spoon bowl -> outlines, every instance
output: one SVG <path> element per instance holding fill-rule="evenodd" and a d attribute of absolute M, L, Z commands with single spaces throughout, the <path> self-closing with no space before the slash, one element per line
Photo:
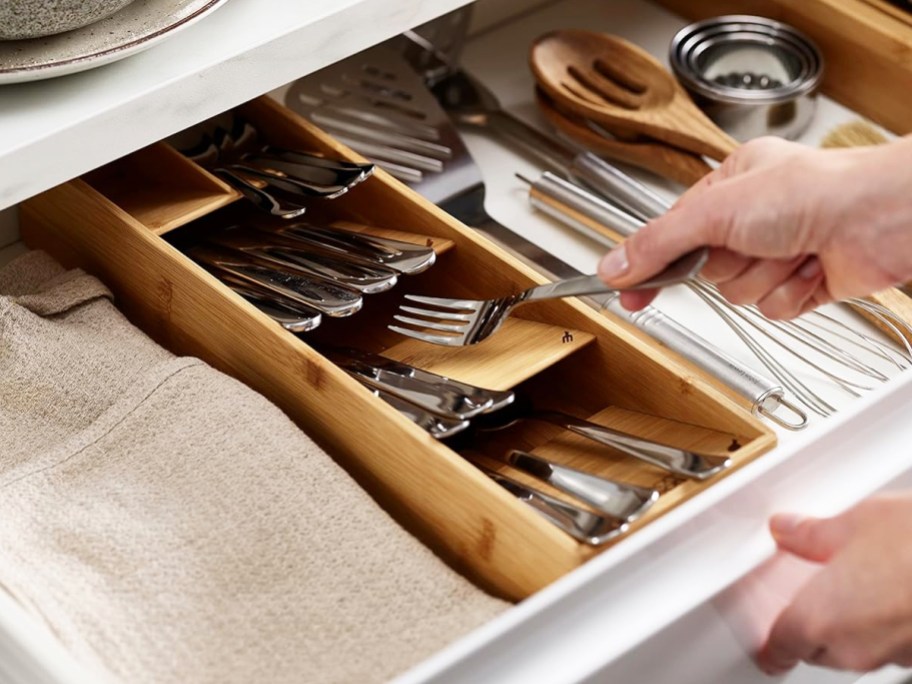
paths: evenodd
<path fill-rule="evenodd" d="M 722 160 L 738 146 L 737 142 L 721 130 L 693 104 L 684 90 L 658 60 L 637 46 L 619 37 L 584 30 L 566 29 L 548 33 L 536 40 L 530 52 L 530 65 L 538 85 L 561 110 L 596 123 L 623 135 L 644 135 L 696 154 Z"/>

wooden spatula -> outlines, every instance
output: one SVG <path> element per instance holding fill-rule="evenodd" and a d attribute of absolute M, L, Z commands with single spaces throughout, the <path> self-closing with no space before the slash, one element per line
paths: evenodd
<path fill-rule="evenodd" d="M 641 48 L 617 36 L 576 29 L 567 29 L 548 33 L 536 40 L 531 49 L 530 64 L 538 84 L 561 110 L 605 126 L 609 130 L 645 135 L 690 152 L 722 160 L 738 146 L 737 142 L 721 130 L 699 110 L 673 76 L 663 65 Z"/>
<path fill-rule="evenodd" d="M 553 126 L 587 149 L 607 158 L 626 163 L 652 172 L 660 176 L 688 186 L 694 184 L 711 170 L 711 166 L 700 156 L 660 142 L 643 139 L 635 140 L 612 139 L 592 129 L 587 121 L 561 111 L 545 93 L 538 89 L 536 93 L 537 102 L 540 110 Z"/>

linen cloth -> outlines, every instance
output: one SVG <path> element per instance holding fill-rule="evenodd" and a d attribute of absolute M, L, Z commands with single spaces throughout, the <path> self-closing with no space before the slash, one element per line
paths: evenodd
<path fill-rule="evenodd" d="M 298 682 L 370 682 L 387 680 L 504 610 L 508 605 L 487 595 L 453 571 L 402 529 L 274 405 L 242 384 L 192 358 L 176 358 L 150 341 L 117 311 L 105 286 L 81 271 L 65 271 L 45 254 L 31 251 L 0 272 L 0 585 L 41 621 L 90 672 L 122 682 Z"/>

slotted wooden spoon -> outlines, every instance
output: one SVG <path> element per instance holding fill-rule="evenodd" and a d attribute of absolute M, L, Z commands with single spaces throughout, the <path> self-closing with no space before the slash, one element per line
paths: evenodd
<path fill-rule="evenodd" d="M 559 109 L 551 99 L 541 90 L 537 89 L 536 98 L 540 110 L 553 126 L 587 149 L 605 157 L 641 168 L 686 186 L 692 185 L 709 172 L 712 168 L 701 156 L 661 142 L 643 139 L 623 140 L 606 137 L 590 127 L 589 122 Z"/>
<path fill-rule="evenodd" d="M 670 72 L 657 60 L 641 48 L 617 36 L 576 29 L 566 29 L 548 33 L 536 40 L 531 49 L 530 65 L 538 84 L 561 110 L 604 126 L 607 130 L 648 136 L 687 151 L 721 161 L 738 146 L 737 142 L 721 130 L 699 110 Z"/>

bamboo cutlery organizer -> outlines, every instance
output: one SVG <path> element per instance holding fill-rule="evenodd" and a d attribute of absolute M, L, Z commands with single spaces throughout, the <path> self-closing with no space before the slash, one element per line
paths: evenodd
<path fill-rule="evenodd" d="M 118 304 L 134 323 L 174 353 L 197 356 L 266 395 L 325 447 L 394 517 L 462 572 L 496 594 L 521 600 L 601 551 L 574 541 L 497 484 L 449 445 L 439 442 L 375 396 L 318 352 L 322 345 L 349 345 L 489 389 L 515 389 L 537 408 L 555 409 L 676 446 L 732 457 L 732 468 L 705 482 L 680 480 L 657 468 L 593 444 L 552 425 L 523 420 L 481 450 L 484 464 L 545 490 L 547 486 L 515 472 L 497 458 L 499 441 L 597 474 L 661 491 L 658 502 L 632 526 L 628 535 L 774 446 L 775 435 L 729 399 L 725 390 L 644 335 L 573 300 L 546 301 L 523 307 L 491 339 L 472 347 L 438 347 L 400 336 L 386 329 L 404 293 L 479 298 L 515 293 L 542 281 L 534 272 L 380 170 L 341 199 L 313 204 L 304 218 L 313 222 L 334 222 L 434 246 L 438 262 L 423 274 L 403 277 L 392 291 L 372 296 L 356 316 L 326 322 L 317 330 L 298 336 L 288 332 L 174 248 L 172 236 L 193 232 L 197 217 L 213 222 L 242 208 L 238 193 L 161 142 L 27 201 L 21 209 L 22 235 L 29 246 L 46 250 L 67 266 L 79 266 L 102 279 L 114 291 Z M 266 97 L 244 105 L 240 112 L 273 144 L 361 161 L 355 154 L 312 125 Z"/>

